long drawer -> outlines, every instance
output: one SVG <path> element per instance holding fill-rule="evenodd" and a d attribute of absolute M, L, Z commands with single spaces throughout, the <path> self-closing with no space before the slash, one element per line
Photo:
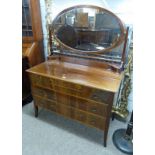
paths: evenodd
<path fill-rule="evenodd" d="M 108 112 L 108 105 L 103 103 L 100 103 L 89 100 L 76 97 L 69 95 L 67 95 L 63 93 L 56 92 L 52 90 L 44 89 L 37 87 L 32 87 L 32 93 L 35 95 L 40 96 L 46 99 L 49 99 L 58 103 L 64 104 L 68 106 L 69 106 L 85 111 L 98 115 L 104 117 L 106 117 Z"/>
<path fill-rule="evenodd" d="M 112 95 L 112 93 L 106 91 L 100 90 L 77 84 L 64 81 L 47 77 L 39 75 L 34 74 L 30 74 L 30 77 L 32 86 L 38 86 L 44 88 L 50 89 L 55 91 L 60 92 L 77 97 L 87 98 L 87 99 L 102 103 L 102 102 L 107 104 L 111 103 Z"/>
<path fill-rule="evenodd" d="M 54 101 L 42 98 L 43 97 L 35 96 L 34 94 L 34 100 L 37 105 L 47 109 L 55 112 L 69 118 L 76 120 L 80 122 L 99 129 L 103 130 L 105 129 L 106 119 L 105 117 L 101 117 L 93 114 L 88 113 L 78 109 L 74 108 L 73 107 L 58 103 Z"/>

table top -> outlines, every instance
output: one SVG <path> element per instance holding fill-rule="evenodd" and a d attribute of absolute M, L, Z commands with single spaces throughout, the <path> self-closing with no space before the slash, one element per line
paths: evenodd
<path fill-rule="evenodd" d="M 70 63 L 71 62 L 66 62 L 59 60 L 49 60 L 42 63 L 27 70 L 27 72 L 36 74 L 61 80 L 82 85 L 99 89 L 112 92 L 117 92 L 119 88 L 121 80 L 123 75 L 122 73 L 118 73 L 113 71 L 102 68 L 100 68 L 89 66 L 82 65 Z"/>

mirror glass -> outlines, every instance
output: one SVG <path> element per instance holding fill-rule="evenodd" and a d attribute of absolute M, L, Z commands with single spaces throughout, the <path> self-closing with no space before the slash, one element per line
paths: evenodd
<path fill-rule="evenodd" d="M 57 16 L 53 22 L 53 25 L 54 35 L 56 39 L 60 44 L 66 48 L 73 49 L 77 51 L 88 52 L 92 52 L 105 51 L 106 49 L 110 49 L 115 47 L 121 44 L 122 40 L 122 38 L 124 35 L 124 29 L 123 25 L 119 19 L 119 18 L 109 11 L 99 7 L 87 6 L 77 6 L 79 7 L 74 7 L 67 9 L 63 11 Z"/>

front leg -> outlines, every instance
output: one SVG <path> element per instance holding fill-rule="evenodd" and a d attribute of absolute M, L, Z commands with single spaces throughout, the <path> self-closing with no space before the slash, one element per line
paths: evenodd
<path fill-rule="evenodd" d="M 107 138 L 108 132 L 106 131 L 104 131 L 104 147 L 108 146 L 107 145 Z"/>
<path fill-rule="evenodd" d="M 35 117 L 38 117 L 38 106 L 34 104 Z"/>

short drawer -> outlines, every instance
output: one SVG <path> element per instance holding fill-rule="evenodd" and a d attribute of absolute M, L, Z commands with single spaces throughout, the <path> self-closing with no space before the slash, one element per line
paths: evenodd
<path fill-rule="evenodd" d="M 40 86 L 40 87 L 52 89 L 53 87 L 53 82 L 50 78 L 39 75 L 34 74 L 30 74 L 31 85 L 32 84 L 34 86 Z"/>
<path fill-rule="evenodd" d="M 41 96 L 41 97 L 55 101 L 56 99 L 56 95 L 54 91 L 52 90 L 45 89 L 38 87 L 32 87 L 32 94 L 34 95 Z"/>
<path fill-rule="evenodd" d="M 89 97 L 89 99 L 93 100 L 97 102 L 102 102 L 106 104 L 108 104 L 112 102 L 113 100 L 113 93 L 111 92 L 109 92 L 101 90 L 96 89 L 96 90 L 93 91 Z"/>
<path fill-rule="evenodd" d="M 72 108 L 72 110 L 74 114 L 73 118 L 76 120 L 80 121 L 80 122 L 94 127 L 99 129 L 103 130 L 105 129 L 106 121 L 105 117 L 101 117 L 96 115 L 85 112 L 74 108 Z"/>
<path fill-rule="evenodd" d="M 87 117 L 87 124 L 88 124 L 102 130 L 106 129 L 105 128 L 106 122 L 106 118 L 102 118 L 94 115 L 90 115 L 90 113 Z"/>
<path fill-rule="evenodd" d="M 87 116 L 86 112 L 81 111 L 79 110 L 75 110 L 74 108 L 74 119 L 75 119 L 81 122 L 86 123 L 87 121 Z"/>
<path fill-rule="evenodd" d="M 107 115 L 108 105 L 103 103 L 99 103 L 89 100 L 82 99 L 74 97 L 72 100 L 74 101 L 73 105 L 75 105 L 73 106 L 81 110 L 89 112 L 95 114 L 102 116 L 102 117 L 106 117 Z"/>
<path fill-rule="evenodd" d="M 53 84 L 60 87 L 68 88 L 72 90 L 79 91 L 83 90 L 84 86 L 77 84 L 69 82 L 56 79 L 51 79 L 53 80 Z"/>
<path fill-rule="evenodd" d="M 64 94 L 70 95 L 76 97 L 80 97 L 84 98 L 98 102 L 99 102 L 103 103 L 102 102 L 106 104 L 108 104 L 112 102 L 112 97 L 113 93 L 105 91 L 99 90 L 94 88 L 84 87 L 83 85 L 82 89 L 83 88 L 82 90 L 76 89 L 78 90 L 73 90 L 73 89 L 69 87 L 67 88 L 59 86 L 58 86 L 54 84 L 53 87 L 54 90 L 61 93 L 66 93 Z"/>
<path fill-rule="evenodd" d="M 56 112 L 57 111 L 56 102 L 42 98 L 43 97 L 36 96 L 34 95 L 33 97 L 35 104 L 39 106 L 50 110 Z"/>
<path fill-rule="evenodd" d="M 106 117 L 108 112 L 108 105 L 107 105 L 103 103 L 98 103 L 91 101 L 87 103 L 88 107 L 87 105 L 87 110 L 88 112 L 93 113 L 99 115 L 103 117 Z"/>

